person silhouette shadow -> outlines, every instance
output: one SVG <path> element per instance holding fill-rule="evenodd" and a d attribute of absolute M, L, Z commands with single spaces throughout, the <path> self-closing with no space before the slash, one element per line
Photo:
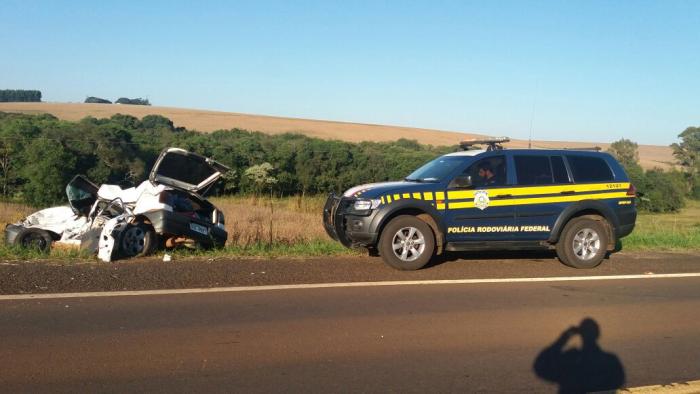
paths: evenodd
<path fill-rule="evenodd" d="M 596 321 L 591 318 L 584 318 L 579 325 L 567 328 L 553 344 L 543 350 L 535 360 L 533 368 L 539 378 L 559 384 L 559 393 L 584 393 L 619 389 L 625 384 L 625 374 L 623 366 L 618 357 L 612 353 L 604 352 L 597 343 L 600 333 L 600 328 Z M 565 350 L 566 344 L 576 335 L 580 336 L 582 344 L 581 348 L 570 348 Z"/>

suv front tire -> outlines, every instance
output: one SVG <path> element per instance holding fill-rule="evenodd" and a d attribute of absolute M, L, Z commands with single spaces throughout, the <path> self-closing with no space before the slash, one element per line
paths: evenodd
<path fill-rule="evenodd" d="M 588 218 L 575 218 L 567 223 L 556 245 L 557 254 L 560 260 L 566 265 L 574 268 L 587 269 L 593 268 L 599 265 L 606 255 L 608 246 L 608 238 L 604 222 Z"/>
<path fill-rule="evenodd" d="M 435 237 L 431 228 L 428 224 L 414 216 L 406 215 L 395 217 L 390 221 L 383 230 L 380 236 L 380 240 L 378 245 L 380 255 L 385 262 L 392 267 L 399 270 L 416 270 L 422 268 L 429 262 L 435 251 Z"/>

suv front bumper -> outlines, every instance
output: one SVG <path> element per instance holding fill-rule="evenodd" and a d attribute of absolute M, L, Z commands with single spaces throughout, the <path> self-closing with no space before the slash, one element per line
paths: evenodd
<path fill-rule="evenodd" d="M 323 212 L 323 221 L 324 229 L 331 238 L 338 241 L 345 246 L 349 248 L 355 246 L 371 246 L 377 244 L 378 234 L 373 229 L 373 220 L 376 215 L 376 210 L 365 216 L 353 215 L 347 211 L 354 203 L 354 199 L 344 198 L 331 193 L 326 201 Z"/>

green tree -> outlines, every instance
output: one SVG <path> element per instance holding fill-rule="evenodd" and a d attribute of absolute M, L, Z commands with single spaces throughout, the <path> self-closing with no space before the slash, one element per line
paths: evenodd
<path fill-rule="evenodd" d="M 233 193 L 238 185 L 239 177 L 238 170 L 232 169 L 221 175 L 224 182 L 223 188 L 224 192 L 229 194 Z"/>
<path fill-rule="evenodd" d="M 244 174 L 254 185 L 255 191 L 259 193 L 268 188 L 272 188 L 278 181 L 272 174 L 274 167 L 269 163 L 266 162 L 259 165 L 252 166 L 246 170 Z"/>
<path fill-rule="evenodd" d="M 65 187 L 73 175 L 73 170 L 77 159 L 62 144 L 46 139 L 38 139 L 28 145 L 25 153 L 28 165 L 23 168 L 23 175 L 26 180 L 23 190 L 25 201 L 34 206 L 43 206 L 52 205 L 65 200 Z"/>
<path fill-rule="evenodd" d="M 686 190 L 693 195 L 700 195 L 700 162 L 700 127 L 688 127 L 678 136 L 682 142 L 672 144 L 673 153 L 686 175 Z"/>
<path fill-rule="evenodd" d="M 607 151 L 616 158 L 624 167 L 637 166 L 639 165 L 638 144 L 628 139 L 622 139 L 619 140 L 612 143 Z"/>

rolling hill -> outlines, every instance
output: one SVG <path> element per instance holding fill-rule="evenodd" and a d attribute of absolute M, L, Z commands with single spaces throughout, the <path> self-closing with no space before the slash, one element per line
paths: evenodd
<path fill-rule="evenodd" d="M 236 128 L 273 134 L 295 132 L 324 139 L 336 139 L 353 142 L 370 141 L 389 141 L 401 138 L 412 139 L 424 144 L 439 145 L 453 145 L 464 139 L 484 137 L 480 134 L 405 127 L 318 120 L 314 120 L 225 112 L 164 107 L 106 104 L 57 103 L 0 103 L 0 111 L 28 113 L 49 113 L 61 119 L 70 120 L 78 120 L 90 115 L 97 118 L 109 117 L 117 113 L 128 114 L 139 118 L 151 114 L 158 114 L 171 119 L 176 126 L 203 132 Z M 674 161 L 670 146 L 639 145 L 640 164 L 645 168 L 659 167 L 668 169 Z M 591 142 L 531 141 L 534 148 L 575 148 L 597 146 L 607 149 L 608 143 Z M 506 146 L 512 148 L 521 148 L 529 146 L 526 140 L 513 140 Z"/>

